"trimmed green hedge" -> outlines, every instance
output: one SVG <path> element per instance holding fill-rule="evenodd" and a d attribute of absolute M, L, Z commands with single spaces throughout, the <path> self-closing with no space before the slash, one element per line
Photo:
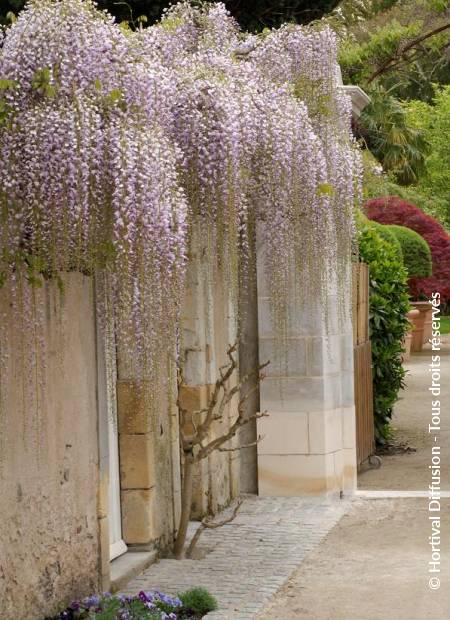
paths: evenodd
<path fill-rule="evenodd" d="M 373 225 L 374 225 L 377 231 L 383 239 L 390 243 L 395 251 L 397 258 L 400 262 L 404 264 L 404 259 L 402 250 L 402 246 L 397 236 L 393 230 L 391 230 L 391 226 L 381 224 L 377 222 L 373 221 Z"/>
<path fill-rule="evenodd" d="M 416 277 L 428 277 L 432 275 L 432 259 L 429 245 L 423 237 L 415 231 L 407 227 L 396 225 L 381 225 L 382 228 L 386 228 L 393 234 L 400 244 L 403 256 L 403 261 L 404 265 L 407 270 L 409 278 Z"/>
<path fill-rule="evenodd" d="M 376 226 L 365 218 L 361 218 L 358 223 L 360 260 L 369 265 L 369 281 L 370 291 L 369 298 L 370 336 L 372 348 L 372 363 L 374 398 L 374 410 L 375 432 L 377 443 L 384 443 L 390 436 L 390 422 L 399 391 L 404 387 L 404 378 L 405 372 L 402 366 L 403 339 L 409 327 L 406 315 L 410 308 L 407 281 L 407 271 L 398 257 L 398 253 L 393 245 L 382 236 Z"/>

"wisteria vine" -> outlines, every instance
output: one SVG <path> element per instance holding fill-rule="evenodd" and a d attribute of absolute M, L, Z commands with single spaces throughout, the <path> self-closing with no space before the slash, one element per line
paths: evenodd
<path fill-rule="evenodd" d="M 249 221 L 259 221 L 265 247 L 266 273 L 274 318 L 279 334 L 287 334 L 292 313 L 308 295 L 325 293 L 331 272 L 343 273 L 350 251 L 353 205 L 358 198 L 359 158 L 350 131 L 350 103 L 337 86 L 336 38 L 329 29 L 320 31 L 289 25 L 258 36 L 242 33 L 222 3 L 196 8 L 184 2 L 169 8 L 158 25 L 134 32 L 124 30 L 88 0 L 33 0 L 4 35 L 0 52 L 0 271 L 2 280 L 14 284 L 24 264 L 30 281 L 75 270 L 94 275 L 102 285 L 104 323 L 114 323 L 116 336 L 125 350 L 133 351 L 134 376 L 151 376 L 174 341 L 191 231 L 199 226 L 209 241 L 216 268 L 224 273 L 232 291 L 249 258 Z"/>

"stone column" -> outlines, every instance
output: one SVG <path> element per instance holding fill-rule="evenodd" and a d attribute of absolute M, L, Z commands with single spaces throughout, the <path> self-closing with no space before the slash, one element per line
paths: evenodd
<path fill-rule="evenodd" d="M 303 311 L 295 316 L 287 339 L 286 363 L 271 363 L 261 387 L 261 411 L 268 411 L 269 417 L 258 420 L 258 432 L 265 437 L 258 445 L 259 494 L 269 496 L 297 496 L 305 494 L 338 495 L 342 492 L 352 492 L 356 485 L 355 417 L 353 387 L 353 354 L 352 327 L 350 317 L 338 321 L 337 286 L 331 287 L 328 301 L 329 315 L 326 322 L 324 309 L 312 298 Z M 259 345 L 261 362 L 275 359 L 275 334 L 271 323 L 268 292 L 265 287 L 262 261 L 264 256 L 259 251 L 258 262 L 258 277 Z M 350 308 L 351 290 L 340 291 Z"/>
<path fill-rule="evenodd" d="M 241 285 L 239 293 L 239 371 L 241 379 L 253 371 L 259 364 L 258 317 L 258 300 L 256 266 L 256 239 L 250 234 L 249 243 L 251 258 L 245 283 Z M 258 469 L 256 441 L 257 437 L 257 420 L 253 420 L 239 430 L 239 444 L 247 447 L 240 449 L 240 492 L 257 494 L 258 490 Z M 244 404 L 245 416 L 252 416 L 260 410 L 259 388 L 257 384 L 256 378 L 252 379 L 242 388 L 242 395 L 248 395 Z"/>

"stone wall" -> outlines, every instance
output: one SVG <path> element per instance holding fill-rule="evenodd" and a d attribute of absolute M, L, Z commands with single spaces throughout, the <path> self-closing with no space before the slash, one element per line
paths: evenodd
<path fill-rule="evenodd" d="M 18 328 L 8 291 L 3 288 L 0 293 L 0 310 L 3 326 L 8 334 L 6 352 L 8 363 L 2 369 L 0 446 L 1 462 L 0 493 L 0 603 L 2 620 L 33 620 L 53 612 L 73 598 L 96 590 L 99 585 L 99 549 L 97 513 L 98 466 L 97 413 L 96 391 L 97 383 L 95 315 L 92 280 L 77 274 L 67 274 L 64 298 L 53 283 L 35 291 L 36 296 L 43 299 L 45 312 L 41 319 L 42 331 L 28 333 L 29 338 Z M 32 363 L 34 348 L 42 346 L 46 356 L 46 365 Z"/>
<path fill-rule="evenodd" d="M 189 410 L 199 409 L 205 406 L 217 377 L 219 367 L 227 363 L 226 351 L 229 345 L 234 343 L 237 337 L 235 312 L 229 296 L 225 278 L 219 274 L 212 275 L 204 257 L 208 256 L 206 241 L 201 234 L 193 235 L 188 267 L 186 293 L 182 309 L 182 353 L 184 360 L 186 386 L 182 394 L 183 407 Z M 215 452 L 199 464 L 195 476 L 193 506 L 193 515 L 198 518 L 208 513 L 215 513 L 239 494 L 239 451 Z M 226 410 L 223 423 L 217 422 L 212 431 L 210 439 L 227 430 L 230 420 L 236 416 L 235 403 Z M 237 446 L 237 437 L 230 442 L 230 446 Z"/>
<path fill-rule="evenodd" d="M 29 620 L 53 613 L 71 599 L 109 587 L 110 561 L 108 513 L 109 460 L 108 427 L 117 396 L 117 428 L 119 436 L 122 535 L 129 548 L 165 550 L 171 546 L 180 515 L 181 466 L 175 368 L 162 359 L 157 391 L 147 384 L 138 385 L 119 349 L 116 387 L 107 386 L 105 364 L 117 364 L 108 358 L 96 326 L 93 280 L 78 274 L 67 274 L 64 296 L 52 282 L 33 292 L 44 311 L 34 331 L 21 329 L 16 318 L 20 295 L 13 306 L 7 288 L 0 291 L 0 328 L 9 338 L 2 354 L 0 416 L 0 596 L 2 620 Z M 272 360 L 260 392 L 261 408 L 270 414 L 229 442 L 228 448 L 251 443 L 257 432 L 265 437 L 257 449 L 258 481 L 256 477 L 256 447 L 241 451 L 215 452 L 196 467 L 192 514 L 197 518 L 219 511 L 243 490 L 268 495 L 337 494 L 355 489 L 356 474 L 352 328 L 350 318 L 339 322 L 335 312 L 327 323 L 315 301 L 296 317 L 287 341 L 287 366 L 276 364 L 275 343 L 261 263 L 258 259 L 258 284 L 241 297 L 241 312 L 245 319 L 241 325 L 239 359 L 242 373 L 251 370 L 258 361 Z M 221 366 L 227 363 L 226 348 L 237 340 L 237 322 L 227 279 L 210 268 L 206 238 L 194 233 L 189 259 L 186 293 L 181 310 L 182 327 L 181 348 L 186 384 L 180 397 L 188 410 L 205 407 Z M 211 432 L 210 439 L 226 431 L 237 410 L 234 402 Z M 35 348 L 46 354 L 46 363 L 33 364 Z M 337 287 L 330 291 L 329 308 L 337 306 Z M 248 404 L 252 412 L 258 410 L 259 392 Z"/>
<path fill-rule="evenodd" d="M 132 548 L 165 550 L 171 545 L 180 510 L 180 462 L 178 428 L 178 418 L 175 389 L 176 383 L 175 376 L 172 372 L 173 381 L 168 384 L 166 377 L 169 369 L 163 364 L 156 398 L 146 391 L 150 386 L 144 386 L 143 390 L 135 381 L 121 373 L 119 364 L 118 397 L 118 416 L 122 520 L 123 538 L 127 545 Z"/>

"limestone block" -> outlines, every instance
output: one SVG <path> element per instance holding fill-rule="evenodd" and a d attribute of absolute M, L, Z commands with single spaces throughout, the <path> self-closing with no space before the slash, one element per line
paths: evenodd
<path fill-rule="evenodd" d="M 353 372 L 343 372 L 341 375 L 341 403 L 342 407 L 350 407 L 354 405 L 354 376 Z"/>
<path fill-rule="evenodd" d="M 329 479 L 328 482 L 329 486 L 327 490 L 337 492 L 343 491 L 344 465 L 343 452 L 344 451 L 340 450 L 333 453 L 334 465 L 334 479 Z"/>
<path fill-rule="evenodd" d="M 258 455 L 259 475 L 259 496 L 299 496 L 305 494 L 325 494 L 334 489 L 336 485 L 333 454 L 325 455 Z"/>
<path fill-rule="evenodd" d="M 353 372 L 353 337 L 348 334 L 341 336 L 341 366 L 342 370 L 347 371 Z"/>
<path fill-rule="evenodd" d="M 287 341 L 287 350 L 285 356 L 282 350 L 279 354 L 276 348 L 276 341 L 272 338 L 260 338 L 259 343 L 259 358 L 261 363 L 271 362 L 263 371 L 268 376 L 306 376 L 307 372 L 306 355 L 306 343 L 304 338 L 299 337 L 297 338 L 292 338 Z"/>
<path fill-rule="evenodd" d="M 129 544 L 147 544 L 155 538 L 153 509 L 154 495 L 153 489 L 143 489 L 139 490 L 125 490 L 121 492 L 122 504 L 122 533 L 125 542 Z"/>
<path fill-rule="evenodd" d="M 205 352 L 204 348 L 193 348 L 186 351 L 185 369 L 184 367 L 185 376 L 191 384 L 200 384 L 204 383 L 207 372 L 207 365 L 205 357 Z"/>
<path fill-rule="evenodd" d="M 120 453 L 120 463 L 121 485 L 121 489 L 147 489 L 153 486 L 155 482 L 155 478 L 153 456 L 153 434 L 131 435 L 121 435 L 119 439 Z"/>
<path fill-rule="evenodd" d="M 144 390 L 138 386 L 137 382 L 130 380 L 119 380 L 117 383 L 117 400 L 118 410 L 119 432 L 131 434 L 147 433 L 151 431 L 151 404 L 146 397 Z"/>
<path fill-rule="evenodd" d="M 180 401 L 181 407 L 189 413 L 206 407 L 208 400 L 208 386 L 204 385 L 186 386 L 186 385 L 181 388 L 180 395 Z M 194 429 L 190 420 L 190 416 L 189 416 L 184 420 L 183 429 L 186 436 L 190 435 L 194 433 Z M 200 422 L 203 418 L 197 415 L 196 422 Z"/>
<path fill-rule="evenodd" d="M 335 409 L 331 410 L 310 412 L 308 415 L 309 422 L 308 426 L 310 454 L 325 454 L 341 450 L 342 446 L 342 418 L 340 409 Z"/>
<path fill-rule="evenodd" d="M 345 493 L 352 494 L 356 491 L 357 487 L 357 463 L 356 448 L 342 450 L 343 464 L 343 489 Z"/>
<path fill-rule="evenodd" d="M 288 337 L 298 337 L 310 335 L 322 335 L 324 330 L 322 313 L 313 309 L 306 308 L 291 317 L 291 322 L 288 331 Z M 258 297 L 258 325 L 260 338 L 275 338 L 275 333 L 270 308 L 269 297 Z M 330 333 L 337 333 L 335 331 Z"/>
<path fill-rule="evenodd" d="M 108 517 L 104 517 L 98 519 L 99 533 L 100 557 L 99 559 L 100 563 L 100 575 L 102 584 L 109 579 L 110 569 L 110 549 L 109 528 Z"/>
<path fill-rule="evenodd" d="M 240 492 L 240 469 L 241 465 L 240 452 L 239 451 L 235 452 L 230 452 L 230 499 L 233 499 L 239 496 Z"/>
<path fill-rule="evenodd" d="M 305 412 L 300 412 L 270 411 L 268 416 L 258 419 L 258 434 L 264 438 L 258 443 L 258 451 L 260 455 L 267 454 L 267 455 L 307 454 L 310 452 L 308 440 L 308 414 Z"/>
<path fill-rule="evenodd" d="M 181 388 L 180 395 L 180 401 L 181 407 L 188 411 L 192 411 L 200 409 L 206 406 L 207 396 L 207 385 L 185 385 Z"/>
<path fill-rule="evenodd" d="M 97 508 L 97 512 L 99 519 L 107 517 L 108 513 L 108 506 L 109 484 L 109 479 L 108 470 L 103 469 L 101 468 L 99 472 L 98 502 Z"/>
<path fill-rule="evenodd" d="M 288 411 L 311 411 L 336 408 L 340 406 L 341 388 L 339 375 L 331 375 L 326 377 L 304 377 L 300 378 L 294 377 L 280 379 L 272 377 L 268 377 L 262 382 L 260 390 L 261 400 L 261 410 Z"/>
<path fill-rule="evenodd" d="M 314 337 L 308 339 L 307 357 L 308 359 L 308 374 L 312 376 L 321 376 L 336 373 L 341 370 L 341 336 L 334 335 L 327 337 Z"/>
<path fill-rule="evenodd" d="M 171 442 L 172 468 L 172 491 L 173 495 L 174 517 L 174 522 L 178 523 L 180 518 L 181 510 L 181 465 L 179 438 Z"/>
<path fill-rule="evenodd" d="M 356 445 L 356 428 L 355 407 L 354 406 L 350 407 L 344 407 L 342 410 L 342 434 L 343 448 L 348 449 L 354 449 Z"/>
<path fill-rule="evenodd" d="M 349 308 L 347 308 L 347 316 L 345 317 L 340 316 L 340 312 L 337 308 L 342 307 L 342 297 L 345 296 L 345 291 L 340 290 L 339 294 L 332 294 L 327 296 L 328 315 L 326 319 L 324 316 L 323 309 L 317 309 L 317 314 L 320 318 L 322 327 L 322 333 L 326 334 L 330 336 L 333 335 L 352 334 L 352 326 Z M 350 300 L 351 298 L 350 290 L 349 289 L 347 299 Z"/>

